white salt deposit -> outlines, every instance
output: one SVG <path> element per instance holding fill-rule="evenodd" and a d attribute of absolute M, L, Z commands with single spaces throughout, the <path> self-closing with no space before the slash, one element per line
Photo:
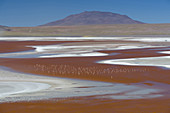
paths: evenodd
<path fill-rule="evenodd" d="M 148 42 L 170 42 L 170 37 L 135 37 L 131 38 L 124 38 L 123 40 L 131 41 L 135 41 Z"/>
<path fill-rule="evenodd" d="M 51 45 L 37 46 L 27 46 L 30 47 L 35 48 L 35 51 L 40 52 L 56 51 L 59 50 L 57 51 L 66 50 L 68 51 L 68 49 L 74 51 L 78 49 L 78 50 L 89 49 L 87 50 L 92 51 L 94 49 L 98 48 L 98 49 L 102 48 L 106 48 L 108 44 L 99 44 L 101 45 L 97 44 L 95 46 L 95 44 L 91 46 L 89 45 L 84 45 L 76 46 L 72 46 L 58 45 Z M 115 44 L 114 44 L 110 44 L 108 45 L 115 46 Z"/>
<path fill-rule="evenodd" d="M 89 40 L 118 40 L 131 41 L 135 41 L 150 42 L 170 42 L 170 37 L 0 37 L 0 40 L 3 41 L 74 41 Z"/>
<path fill-rule="evenodd" d="M 91 53 L 76 54 L 63 54 L 53 55 L 49 55 L 43 56 L 43 55 L 39 57 L 42 58 L 49 58 L 62 57 L 85 57 L 98 56 L 107 56 L 108 54 L 96 52 L 93 52 Z"/>
<path fill-rule="evenodd" d="M 20 82 L 22 81 L 18 82 L 11 82 L 1 81 L 0 84 L 0 98 L 5 97 L 12 96 L 10 95 L 25 93 L 30 93 L 37 92 L 42 90 L 47 89 L 51 86 L 49 85 L 44 83 L 28 82 Z"/>
<path fill-rule="evenodd" d="M 104 95 L 110 95 L 109 99 L 110 98 L 117 99 L 137 99 L 150 98 L 154 98 L 163 96 L 163 90 L 155 87 L 156 86 L 150 87 L 149 85 L 149 87 L 137 84 L 127 84 L 115 83 L 99 82 L 82 80 L 74 79 L 68 79 L 53 77 L 49 77 L 33 75 L 17 73 L 15 72 L 11 72 L 3 70 L 0 70 L 0 102 L 7 102 L 24 101 L 41 100 L 45 99 L 60 98 L 72 97 L 83 96 L 91 96 L 98 95 L 99 98 L 103 98 Z"/>
<path fill-rule="evenodd" d="M 120 38 L 118 37 L 0 37 L 0 40 L 5 41 L 63 41 L 61 40 L 68 41 L 72 41 L 87 40 L 115 40 Z M 120 37 L 123 38 L 125 37 Z"/>
<path fill-rule="evenodd" d="M 133 45 L 135 46 L 129 45 L 121 45 L 117 47 L 112 49 L 113 50 L 120 50 L 133 49 L 137 49 L 148 48 L 161 47 L 166 47 L 164 46 L 156 46 L 142 45 Z"/>
<path fill-rule="evenodd" d="M 158 53 L 169 54 L 170 54 L 170 51 L 163 51 L 161 52 Z"/>
<path fill-rule="evenodd" d="M 126 65 L 141 66 L 157 66 L 161 67 L 170 68 L 170 56 L 162 56 L 158 57 L 152 57 L 136 58 L 120 59 L 116 59 L 106 60 L 100 61 L 97 63 L 107 64 L 122 65 Z"/>
<path fill-rule="evenodd" d="M 156 46 L 151 46 L 143 44 L 139 45 L 135 44 L 129 44 L 131 45 L 125 44 L 102 44 L 84 45 L 64 45 L 60 44 L 62 45 L 52 45 L 34 46 L 27 46 L 30 47 L 35 48 L 35 50 L 29 51 L 16 52 L 10 53 L 0 53 L 0 57 L 3 58 L 46 58 L 63 57 L 84 57 L 84 56 L 88 57 L 103 56 L 107 56 L 111 54 L 102 53 L 100 52 L 96 52 L 94 51 L 105 50 L 118 50 L 131 49 L 148 48 L 154 47 Z"/>
<path fill-rule="evenodd" d="M 52 45 L 34 46 L 27 46 L 30 47 L 35 48 L 35 51 L 30 52 L 26 51 L 25 52 L 9 53 L 4 53 L 6 54 L 1 53 L 0 56 L 2 58 L 45 58 L 64 57 L 82 57 L 87 56 L 91 57 L 100 56 L 106 56 L 110 54 L 101 53 L 97 52 L 94 51 L 103 50 L 119 50 L 130 49 L 149 48 L 157 47 L 159 46 L 154 46 L 143 44 L 130 43 L 126 44 L 126 43 L 117 44 L 113 44 L 108 42 L 103 44 L 95 43 L 90 45 L 86 44 L 78 45 L 66 45 L 62 44 Z M 78 40 L 123 40 L 130 41 L 128 40 L 135 41 L 166 41 L 164 40 L 169 41 L 169 38 L 163 38 L 155 37 L 157 38 L 141 37 L 0 37 L 0 40 L 7 41 L 50 41 L 58 41 L 65 40 L 63 41 Z"/>

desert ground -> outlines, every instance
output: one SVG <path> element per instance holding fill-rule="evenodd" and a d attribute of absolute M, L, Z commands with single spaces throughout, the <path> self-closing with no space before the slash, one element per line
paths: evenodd
<path fill-rule="evenodd" d="M 65 36 L 69 37 L 70 36 L 75 37 L 73 36 L 80 37 L 104 37 L 127 36 L 155 36 L 153 37 L 160 36 L 170 36 L 170 32 L 169 34 L 170 28 L 170 24 L 113 24 L 107 24 L 105 25 L 85 25 L 67 26 L 49 26 L 23 27 L 9 27 L 2 33 L 0 33 L 0 36 L 4 36 L 8 37 L 9 36 L 13 37 L 16 36 L 20 37 L 23 36 L 23 37 L 28 36 L 34 37 L 35 35 L 36 37 L 39 36 L 47 37 L 54 36 L 52 37 L 59 36 Z"/>
<path fill-rule="evenodd" d="M 127 37 L 0 37 L 0 66 L 1 64 L 0 73 L 0 113 L 35 113 L 39 112 L 44 113 L 101 113 L 105 112 L 110 113 L 169 113 L 170 111 L 170 62 L 170 37 L 132 37 Z"/>

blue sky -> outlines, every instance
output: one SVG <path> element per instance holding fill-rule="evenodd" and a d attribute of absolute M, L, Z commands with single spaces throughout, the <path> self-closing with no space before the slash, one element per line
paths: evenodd
<path fill-rule="evenodd" d="M 118 13 L 125 15 L 127 15 L 132 18 L 146 23 L 170 23 L 170 0 L 0 0 L 0 25 L 13 26 L 35 26 L 43 24 L 60 19 L 61 19 L 71 14 L 82 13 L 80 12 L 87 11 L 102 11 Z"/>

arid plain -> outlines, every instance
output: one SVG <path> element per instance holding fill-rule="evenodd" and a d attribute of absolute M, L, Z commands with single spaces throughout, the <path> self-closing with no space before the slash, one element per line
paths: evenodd
<path fill-rule="evenodd" d="M 169 49 L 170 41 L 169 37 L 0 37 L 0 64 L 2 67 L 0 71 L 1 82 L 0 85 L 0 112 L 5 113 L 36 113 L 38 112 L 45 113 L 49 112 L 54 113 L 101 113 L 105 112 L 110 113 L 170 113 L 169 81 L 170 77 L 170 54 Z"/>

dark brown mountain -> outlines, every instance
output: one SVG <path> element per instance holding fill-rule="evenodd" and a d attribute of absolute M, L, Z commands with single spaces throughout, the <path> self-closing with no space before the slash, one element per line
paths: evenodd
<path fill-rule="evenodd" d="M 63 19 L 52 22 L 42 25 L 43 26 L 61 26 L 78 25 L 86 25 L 103 24 L 141 24 L 143 23 L 132 19 L 129 17 L 125 15 L 121 15 L 116 13 L 107 12 L 93 11 L 84 11 L 86 12 L 81 12 L 83 13 L 71 15 Z"/>

